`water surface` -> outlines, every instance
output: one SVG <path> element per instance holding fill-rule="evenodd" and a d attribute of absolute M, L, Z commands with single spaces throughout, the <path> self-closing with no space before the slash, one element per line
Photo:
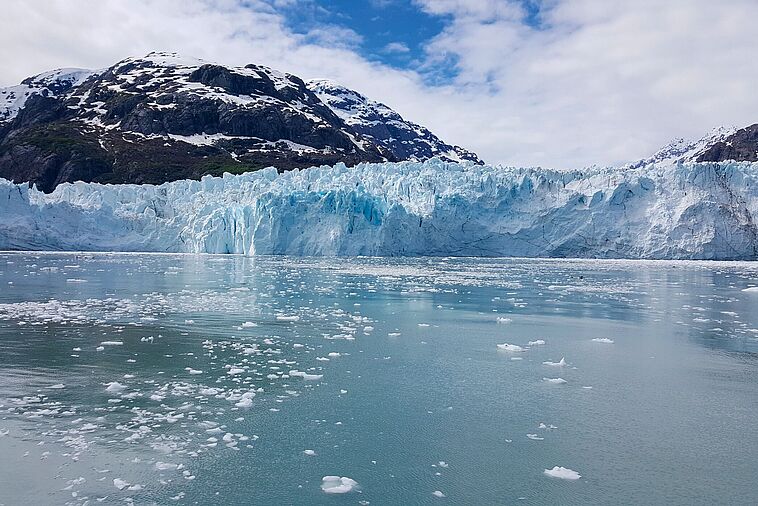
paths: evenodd
<path fill-rule="evenodd" d="M 758 265 L 747 263 L 591 261 L 502 259 L 325 259 L 191 255 L 3 253 L 0 264 L 0 504 L 444 504 L 755 504 L 758 500 L 755 461 L 758 451 L 758 292 Z M 359 485 L 346 494 L 326 494 L 321 490 L 322 476 L 349 477 Z M 579 472 L 579 480 L 556 479 L 543 473 L 557 465 Z M 502 351 L 497 344 L 519 345 L 523 351 Z M 544 365 L 564 358 L 565 366 Z"/>

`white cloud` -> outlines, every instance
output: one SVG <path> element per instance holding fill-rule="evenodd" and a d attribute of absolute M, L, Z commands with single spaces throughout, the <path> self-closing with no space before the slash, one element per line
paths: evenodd
<path fill-rule="evenodd" d="M 207 0 L 50 0 L 37 2 L 6 0 L 0 20 L 0 85 L 14 84 L 29 75 L 60 66 L 105 67 L 124 57 L 156 50 L 168 50 L 230 64 L 260 63 L 305 77 L 331 77 L 393 107 L 408 118 L 425 125 L 446 140 L 463 145 L 491 162 L 561 166 L 621 162 L 645 156 L 675 136 L 697 136 L 720 124 L 746 125 L 758 121 L 758 95 L 753 91 L 758 80 L 758 41 L 753 23 L 758 17 L 758 3 L 753 0 L 635 0 L 544 0 L 538 29 L 527 24 L 521 2 L 502 0 L 415 0 L 418 6 L 449 21 L 442 32 L 426 44 L 426 58 L 416 71 L 392 69 L 358 55 L 361 35 L 343 27 L 320 26 L 305 34 L 292 33 L 277 8 L 294 0 L 263 1 Z M 453 60 L 459 73 L 449 85 L 431 87 L 424 79 Z"/>
<path fill-rule="evenodd" d="M 402 54 L 410 52 L 409 47 L 405 43 L 399 42 L 391 42 L 384 46 L 383 51 L 387 53 L 391 53 Z"/>

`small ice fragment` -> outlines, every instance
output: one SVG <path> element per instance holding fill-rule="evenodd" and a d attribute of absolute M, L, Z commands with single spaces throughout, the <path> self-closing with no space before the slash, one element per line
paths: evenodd
<path fill-rule="evenodd" d="M 539 339 L 538 340 L 530 341 L 529 340 L 528 345 L 533 346 L 544 345 L 546 344 L 545 340 Z"/>
<path fill-rule="evenodd" d="M 128 487 L 130 484 L 124 480 L 120 478 L 116 478 L 112 480 L 114 485 L 118 490 L 122 490 Z"/>
<path fill-rule="evenodd" d="M 257 323 L 250 321 L 246 321 L 242 323 L 241 327 L 244 328 L 250 328 L 259 326 L 257 324 Z"/>
<path fill-rule="evenodd" d="M 278 315 L 277 314 L 276 319 L 280 321 L 299 321 L 300 317 L 296 315 L 289 316 L 285 315 Z"/>
<path fill-rule="evenodd" d="M 613 344 L 614 342 L 614 340 L 607 338 L 593 338 L 592 341 L 595 342 L 609 344 Z"/>
<path fill-rule="evenodd" d="M 549 378 L 543 377 L 543 381 L 548 383 L 555 384 L 566 384 L 567 382 L 565 379 L 561 378 Z"/>
<path fill-rule="evenodd" d="M 120 346 L 124 344 L 123 341 L 104 341 L 99 344 L 102 346 Z"/>
<path fill-rule="evenodd" d="M 544 360 L 543 365 L 557 367 L 561 367 L 566 365 L 566 362 L 564 357 L 562 357 L 560 361 L 556 362 L 550 361 L 545 361 Z"/>
<path fill-rule="evenodd" d="M 350 492 L 358 488 L 358 483 L 354 480 L 348 477 L 330 476 L 323 476 L 322 481 L 321 488 L 323 492 L 330 494 L 341 494 Z"/>
<path fill-rule="evenodd" d="M 199 375 L 203 373 L 204 372 L 200 370 L 196 370 L 189 367 L 185 368 L 185 370 L 191 375 Z"/>
<path fill-rule="evenodd" d="M 578 472 L 565 467 L 557 466 L 551 469 L 545 469 L 544 474 L 551 477 L 567 480 L 576 480 L 582 477 Z"/>
<path fill-rule="evenodd" d="M 502 344 L 497 344 L 497 348 L 500 350 L 508 352 L 522 352 L 526 349 L 518 345 L 504 343 Z"/>
<path fill-rule="evenodd" d="M 240 374 L 244 372 L 244 369 L 235 367 L 231 367 L 227 372 L 228 375 L 235 375 Z"/>
<path fill-rule="evenodd" d="M 527 434 L 526 437 L 532 440 L 540 441 L 544 440 L 544 438 L 539 436 L 538 434 Z"/>
<path fill-rule="evenodd" d="M 743 292 L 752 293 L 758 293 L 758 286 L 753 286 L 755 287 L 749 287 L 742 290 Z"/>
<path fill-rule="evenodd" d="M 434 490 L 436 491 L 432 492 L 432 495 L 439 498 L 444 498 L 446 497 L 445 494 L 438 490 Z"/>
<path fill-rule="evenodd" d="M 96 351 L 103 351 L 105 349 L 104 346 L 98 346 L 96 349 Z"/>
<path fill-rule="evenodd" d="M 156 469 L 161 471 L 170 470 L 177 470 L 179 466 L 178 464 L 162 462 L 159 461 L 155 463 L 155 465 Z"/>
<path fill-rule="evenodd" d="M 194 320 L 190 319 L 187 319 L 183 322 L 187 325 L 191 325 L 195 323 Z"/>
<path fill-rule="evenodd" d="M 121 384 L 118 382 L 111 382 L 106 384 L 107 386 L 105 390 L 108 392 L 113 393 L 117 393 L 121 392 L 127 388 L 125 385 Z"/>
<path fill-rule="evenodd" d="M 500 324 L 507 324 L 512 322 L 512 319 L 505 317 L 497 317 L 496 321 Z"/>
<path fill-rule="evenodd" d="M 302 452 L 307 456 L 316 456 L 316 452 L 314 450 L 310 449 L 307 449 Z"/>
<path fill-rule="evenodd" d="M 65 385 L 61 383 L 53 385 L 47 388 L 52 389 L 64 389 L 65 387 Z"/>

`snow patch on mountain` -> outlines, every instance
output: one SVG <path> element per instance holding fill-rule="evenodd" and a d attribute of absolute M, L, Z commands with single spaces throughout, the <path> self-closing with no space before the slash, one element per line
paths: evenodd
<path fill-rule="evenodd" d="M 691 139 L 677 138 L 662 148 L 650 157 L 628 165 L 627 167 L 636 168 L 651 164 L 666 165 L 673 165 L 677 163 L 693 162 L 709 148 L 718 142 L 723 141 L 735 133 L 738 129 L 735 127 L 720 126 L 715 128 L 709 133 L 701 138 L 697 139 Z"/>
<path fill-rule="evenodd" d="M 475 154 L 460 147 L 446 144 L 424 127 L 404 119 L 396 112 L 384 104 L 371 100 L 359 93 L 328 79 L 313 79 L 306 82 L 306 86 L 318 96 L 341 119 L 359 133 L 372 139 L 389 151 L 398 159 L 421 161 L 435 156 L 447 161 L 461 162 L 465 161 L 482 163 Z"/>
<path fill-rule="evenodd" d="M 95 72 L 91 70 L 75 68 L 63 68 L 42 73 L 26 79 L 19 85 L 0 88 L 0 123 L 12 120 L 24 106 L 27 100 L 33 95 L 56 96 L 82 83 Z"/>
<path fill-rule="evenodd" d="M 635 169 L 594 168 L 575 172 L 456 164 L 435 159 L 420 164 L 415 162 L 326 166 L 280 173 L 272 168 L 236 176 L 205 177 L 200 181 L 185 180 L 156 185 L 61 184 L 51 195 L 0 179 L 0 249 L 144 251 L 312 255 L 407 255 L 573 257 L 676 259 L 758 259 L 758 162 L 687 163 L 664 167 L 653 164 Z"/>

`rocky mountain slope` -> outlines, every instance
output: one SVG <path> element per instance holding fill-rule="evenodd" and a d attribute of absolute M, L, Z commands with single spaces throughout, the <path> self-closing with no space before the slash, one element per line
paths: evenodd
<path fill-rule="evenodd" d="M 652 164 L 661 165 L 672 165 L 678 163 L 697 162 L 752 161 L 758 161 L 758 123 L 739 130 L 734 127 L 718 127 L 700 139 L 688 140 L 681 138 L 676 139 L 662 148 L 650 157 L 628 165 L 627 168 L 636 168 Z"/>
<path fill-rule="evenodd" d="M 406 121 L 391 109 L 344 87 L 322 81 L 303 82 L 299 77 L 261 66 L 228 67 L 167 53 L 152 53 L 143 58 L 129 58 L 103 70 L 64 69 L 35 76 L 14 87 L 0 89 L 0 177 L 19 182 L 32 182 L 44 191 L 52 191 L 59 183 L 79 180 L 108 183 L 154 183 L 257 170 L 271 165 L 281 170 L 327 164 L 412 160 L 419 161 L 435 156 L 447 160 L 481 162 L 473 153 L 441 141 L 425 128 Z"/>

